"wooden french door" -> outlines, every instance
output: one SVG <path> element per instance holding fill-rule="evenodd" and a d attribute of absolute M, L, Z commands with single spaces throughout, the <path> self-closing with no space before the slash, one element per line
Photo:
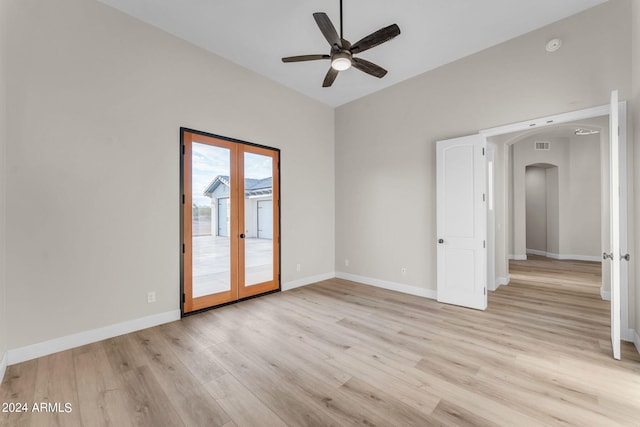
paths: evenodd
<path fill-rule="evenodd" d="M 279 150 L 181 128 L 182 160 L 182 234 L 182 314 L 208 308 L 280 289 L 279 232 Z"/>

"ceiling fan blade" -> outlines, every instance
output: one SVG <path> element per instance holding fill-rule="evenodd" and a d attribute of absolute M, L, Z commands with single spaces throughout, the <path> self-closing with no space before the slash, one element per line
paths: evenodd
<path fill-rule="evenodd" d="M 332 85 L 336 78 L 339 72 L 333 68 L 331 66 L 328 71 L 323 82 L 323 87 L 329 87 Z"/>
<path fill-rule="evenodd" d="M 351 50 L 353 54 L 359 53 L 374 47 L 392 39 L 400 34 L 400 30 L 397 24 L 392 24 L 373 33 L 365 37 L 352 45 Z"/>
<path fill-rule="evenodd" d="M 315 20 L 322 33 L 331 46 L 336 46 L 341 47 L 341 43 L 340 38 L 334 26 L 329 18 L 326 13 L 320 12 L 312 14 Z"/>
<path fill-rule="evenodd" d="M 373 76 L 380 78 L 384 77 L 387 73 L 387 70 L 373 63 L 363 59 L 359 58 L 352 58 L 352 66 L 357 69 Z"/>
<path fill-rule="evenodd" d="M 330 59 L 330 55 L 326 55 L 318 54 L 316 55 L 305 55 L 286 57 L 282 58 L 282 62 L 288 63 L 291 62 L 297 62 L 308 61 L 326 59 Z"/>

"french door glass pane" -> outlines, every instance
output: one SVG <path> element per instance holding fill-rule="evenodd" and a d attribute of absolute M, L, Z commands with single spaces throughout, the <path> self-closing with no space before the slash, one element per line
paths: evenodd
<path fill-rule="evenodd" d="M 272 157 L 252 153 L 244 152 L 244 203 L 245 255 L 245 287 L 273 280 L 273 263 L 274 255 L 273 233 L 274 229 L 273 178 Z"/>
<path fill-rule="evenodd" d="M 230 201 L 230 149 L 194 142 L 192 146 L 192 262 L 192 297 L 195 298 L 231 290 L 231 271 L 230 243 L 229 239 L 231 210 Z"/>

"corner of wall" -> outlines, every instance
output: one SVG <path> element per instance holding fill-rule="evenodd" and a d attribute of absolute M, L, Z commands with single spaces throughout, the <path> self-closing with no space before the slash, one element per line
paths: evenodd
<path fill-rule="evenodd" d="M 307 277 L 301 279 L 285 282 L 282 284 L 281 289 L 283 292 L 322 281 L 331 279 L 336 277 L 336 272 L 330 272 L 324 274 Z"/>
<path fill-rule="evenodd" d="M 6 249 L 6 240 L 5 236 L 6 224 L 6 154 L 7 134 L 6 129 L 7 125 L 6 114 L 6 89 L 7 85 L 6 78 L 6 51 L 5 47 L 6 33 L 6 15 L 7 5 L 3 0 L 0 4 L 0 384 L 2 381 L 6 368 L 8 359 L 7 352 L 7 332 L 6 287 L 6 259 L 5 255 Z"/>
<path fill-rule="evenodd" d="M 356 282 L 367 285 L 403 293 L 435 300 L 437 297 L 437 291 L 429 289 L 420 288 L 415 286 L 368 277 L 354 274 L 337 271 L 336 274 L 336 278 Z"/>
<path fill-rule="evenodd" d="M 0 383 L 1 385 L 5 374 L 8 363 L 8 353 L 5 351 L 2 355 L 0 359 Z"/>

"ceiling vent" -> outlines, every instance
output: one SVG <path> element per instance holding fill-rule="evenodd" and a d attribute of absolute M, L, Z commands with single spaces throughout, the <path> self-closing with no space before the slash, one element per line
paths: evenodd
<path fill-rule="evenodd" d="M 546 151 L 550 150 L 550 142 L 548 141 L 535 141 L 535 150 L 538 151 Z"/>

